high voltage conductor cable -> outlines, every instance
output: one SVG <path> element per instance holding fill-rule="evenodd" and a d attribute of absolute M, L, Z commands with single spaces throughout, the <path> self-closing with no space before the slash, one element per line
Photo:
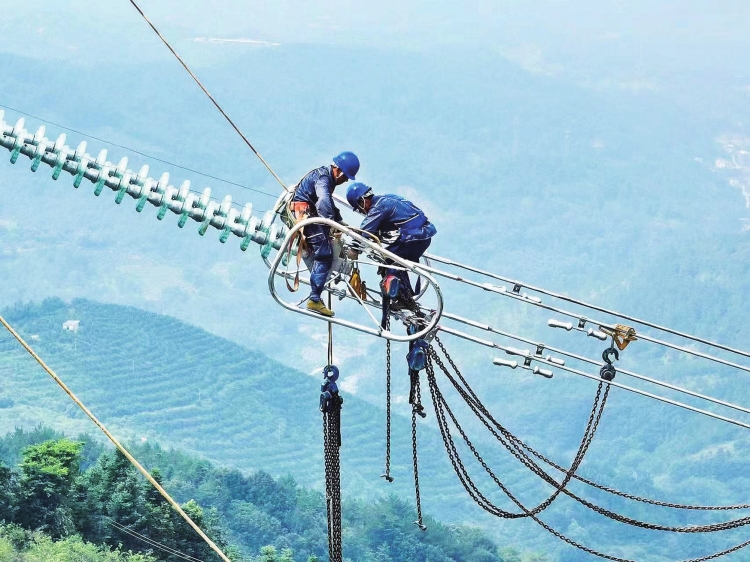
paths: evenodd
<path fill-rule="evenodd" d="M 750 429 L 750 425 L 746 423 L 683 403 L 660 396 L 652 393 L 628 386 L 612 381 L 608 381 L 607 384 L 650 398 L 675 406 L 742 427 L 746 429 Z M 441 325 L 437 329 L 448 334 L 492 348 L 506 351 L 507 348 L 488 340 L 481 339 L 459 331 Z M 542 363 L 552 368 L 560 369 L 598 382 L 601 380 L 599 376 L 594 375 L 549 361 L 543 358 L 534 358 L 535 361 Z"/>
<path fill-rule="evenodd" d="M 3 104 L 0 104 L 1 107 L 37 120 L 60 128 L 100 142 L 132 152 L 139 155 L 201 176 L 241 188 L 250 191 L 271 197 L 275 199 L 277 196 L 263 191 L 246 186 L 242 184 L 187 167 L 150 155 L 127 146 L 118 144 L 103 138 L 65 126 Z"/>
<path fill-rule="evenodd" d="M 545 304 L 537 297 L 507 291 L 505 287 L 498 287 L 488 283 L 481 283 L 429 266 L 420 263 L 420 267 L 430 273 L 507 297 L 553 312 L 605 328 L 616 330 L 615 325 L 589 318 L 583 318 L 578 314 L 556 307 Z M 659 345 L 712 361 L 727 366 L 750 372 L 750 367 L 729 361 L 668 342 L 639 333 L 637 338 Z M 574 327 L 570 325 L 564 329 L 570 330 Z"/>
<path fill-rule="evenodd" d="M 186 554 L 139 533 L 119 523 L 113 519 L 105 516 L 105 520 L 116 529 L 162 551 L 188 561 L 189 562 L 204 562 L 204 561 Z"/>
<path fill-rule="evenodd" d="M 542 347 L 548 351 L 600 367 L 604 364 L 592 359 L 558 348 L 535 342 L 533 340 L 500 330 L 488 325 L 448 313 L 443 313 L 444 318 L 451 320 L 481 329 L 532 345 Z M 745 413 L 750 414 L 750 409 L 733 403 L 722 400 L 665 382 L 618 367 L 617 372 L 640 380 L 679 392 Z"/>
<path fill-rule="evenodd" d="M 285 184 L 237 126 L 191 70 L 149 19 L 134 0 L 129 0 L 130 2 L 170 51 L 176 58 L 201 89 L 207 96 L 218 110 L 240 136 L 245 143 L 277 181 L 286 192 L 287 188 Z"/>
<path fill-rule="evenodd" d="M 424 258 L 470 271 L 498 280 L 513 284 L 514 290 L 509 292 L 503 287 L 497 287 L 487 283 L 481 283 L 464 278 L 458 275 L 436 269 L 424 264 L 419 265 L 426 270 L 455 281 L 461 282 L 550 310 L 580 320 L 582 316 L 562 309 L 543 304 L 540 299 L 515 292 L 516 286 L 519 291 L 523 288 L 586 307 L 682 337 L 720 349 L 750 358 L 750 353 L 652 323 L 582 301 L 517 281 L 483 270 L 445 258 L 431 254 L 424 254 Z M 638 333 L 639 338 L 680 351 L 750 372 L 750 368 L 718 358 L 682 347 Z M 353 207 L 341 196 L 334 193 L 334 199 L 349 209 Z M 614 329 L 613 325 L 586 318 L 587 322 Z"/>
<path fill-rule="evenodd" d="M 89 418 L 106 436 L 115 446 L 152 485 L 172 507 L 193 529 L 224 562 L 232 562 L 215 543 L 211 540 L 157 481 L 152 476 L 109 431 L 77 397 L 58 376 L 25 341 L 1 315 L 0 322 L 21 345 L 37 362 Z"/>
<path fill-rule="evenodd" d="M 428 259 L 470 271 L 511 284 L 515 287 L 524 288 L 562 300 L 617 317 L 625 320 L 643 325 L 700 343 L 750 358 L 750 352 L 734 348 L 660 325 L 586 302 L 541 288 L 517 281 L 458 262 L 430 254 L 424 254 Z"/>

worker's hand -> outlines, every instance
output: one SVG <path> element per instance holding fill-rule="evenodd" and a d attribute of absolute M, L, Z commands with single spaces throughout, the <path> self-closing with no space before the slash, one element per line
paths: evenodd
<path fill-rule="evenodd" d="M 352 260 L 357 260 L 359 255 L 359 251 L 352 249 L 348 249 L 347 252 L 347 257 Z"/>

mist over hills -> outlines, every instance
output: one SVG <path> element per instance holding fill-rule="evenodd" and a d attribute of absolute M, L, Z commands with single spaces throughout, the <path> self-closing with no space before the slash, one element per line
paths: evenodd
<path fill-rule="evenodd" d="M 750 245 L 741 220 L 749 215 L 741 190 L 728 184 L 747 172 L 713 165 L 727 148 L 715 139 L 728 133 L 744 140 L 749 108 L 741 77 L 719 82 L 684 75 L 652 87 L 607 82 L 586 85 L 569 77 L 529 70 L 488 52 L 454 48 L 421 52 L 386 49 L 285 45 L 280 48 L 237 51 L 227 58 L 210 51 L 200 63 L 201 76 L 288 182 L 343 148 L 355 149 L 363 159 L 362 179 L 377 189 L 414 197 L 440 229 L 431 251 L 739 347 L 747 347 Z M 244 379 L 243 362 L 228 366 L 225 379 L 211 370 L 223 357 L 185 351 L 180 359 L 200 384 L 214 384 L 231 402 L 228 410 L 181 392 L 165 420 L 154 418 L 150 401 L 138 408 L 131 358 L 153 345 L 166 357 L 160 328 L 203 341 L 207 335 L 141 312 L 96 312 L 119 320 L 106 323 L 114 341 L 128 341 L 130 353 L 112 352 L 124 390 L 135 393 L 115 411 L 125 429 L 133 422 L 176 436 L 185 447 L 226 463 L 253 463 L 240 458 L 225 421 L 227 412 L 270 411 L 277 417 L 299 416 L 277 435 L 277 444 L 293 429 L 308 446 L 318 438 L 317 383 L 299 375 L 320 368 L 326 357 L 322 324 L 283 312 L 267 297 L 266 272 L 254 248 L 241 254 L 236 241 L 223 245 L 166 221 L 113 205 L 110 194 L 97 199 L 87 190 L 5 163 L 0 166 L 0 263 L 7 274 L 0 277 L 4 305 L 56 296 L 68 301 L 81 297 L 169 315 L 296 368 L 284 404 L 260 399 L 257 386 Z M 275 194 L 278 189 L 172 61 L 141 65 L 134 56 L 109 65 L 3 56 L 3 103 L 169 160 Z M 614 394 L 585 468 L 608 482 L 670 499 L 714 503 L 743 501 L 748 441 L 742 431 L 621 393 Z M 515 431 L 560 459 L 572 456 L 593 394 L 594 384 L 561 374 L 549 382 L 491 367 L 493 354 L 452 341 L 448 345 L 472 381 Z M 601 345 L 546 329 L 548 314 L 445 283 L 450 311 L 596 357 Z M 750 402 L 743 375 L 644 346 L 629 347 L 622 365 L 745 404 Z M 701 554 L 723 539 L 704 540 L 691 551 L 689 541 L 666 539 L 654 546 L 652 536 L 626 531 L 611 537 L 609 527 L 566 506 L 551 517 L 575 537 L 638 554 L 657 549 L 654 560 L 673 559 L 668 553 Z M 383 404 L 383 345 L 365 337 L 336 330 L 336 354 L 345 390 L 376 404 Z M 153 173 L 170 170 L 174 182 L 186 178 L 264 210 L 274 199 L 151 162 Z M 305 463 L 307 448 L 274 448 L 267 461 L 277 467 L 292 466 L 313 484 L 320 474 Z M 370 490 L 371 481 L 357 474 L 363 464 L 380 471 L 379 447 L 362 446 L 350 488 Z M 456 485 L 435 481 L 451 511 L 472 518 Z M 362 436 L 380 435 L 380 411 L 360 403 Z M 44 411 L 15 406 L 4 411 L 6 422 L 37 423 Z M 521 524 L 503 523 L 501 533 L 534 542 L 544 535 Z M 244 348 L 238 357 L 267 374 L 283 368 Z M 275 425 L 255 434 L 238 416 L 238 424 L 257 448 L 274 440 Z M 68 341 L 58 352 L 72 375 L 93 369 L 70 354 Z M 219 439 L 200 438 L 174 419 L 192 420 Z M 450 478 L 437 445 L 431 478 Z M 150 160 L 111 147 L 110 159 L 130 155 L 132 168 Z M 173 391 L 174 383 L 153 375 L 154 392 Z M 237 349 L 212 337 L 210 345 L 232 357 Z M 90 397 L 107 405 L 113 389 L 102 387 Z M 330 83 L 337 65 L 351 69 L 345 80 Z M 511 471 L 511 481 L 536 491 L 524 475 Z M 74 310 L 95 310 L 99 305 L 74 300 Z M 153 329 L 157 332 L 144 342 L 131 332 Z M 148 370 L 166 368 L 156 351 Z M 290 408 L 302 395 L 309 408 Z M 58 333 L 60 318 L 54 317 L 49 334 Z M 403 399 L 407 387 L 402 380 L 395 394 Z M 62 132 L 48 125 L 49 136 Z"/>

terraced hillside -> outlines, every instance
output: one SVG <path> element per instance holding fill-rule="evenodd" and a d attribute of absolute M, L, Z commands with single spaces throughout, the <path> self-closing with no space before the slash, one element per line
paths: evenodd
<path fill-rule="evenodd" d="M 69 304 L 51 298 L 40 304 L 20 305 L 6 312 L 6 317 L 93 412 L 117 435 L 133 441 L 156 441 L 165 446 L 194 452 L 218 463 L 243 470 L 264 470 L 274 475 L 290 474 L 301 484 L 321 487 L 323 475 L 321 421 L 318 409 L 319 379 L 290 369 L 262 355 L 178 321 L 132 308 L 77 300 Z M 347 394 L 343 414 L 342 486 L 344 494 L 369 497 L 395 492 L 405 499 L 412 498 L 410 420 L 400 417 L 393 422 L 393 473 L 397 481 L 388 486 L 379 476 L 383 467 L 384 437 L 384 411 Z M 0 395 L 0 426 L 5 430 L 44 423 L 60 430 L 93 432 L 92 424 L 8 334 L 0 338 L 0 376 L 4 382 Z M 427 428 L 420 435 L 422 482 L 426 511 L 448 514 L 452 520 L 469 513 L 467 498 L 454 479 L 437 434 Z M 70 319 L 81 320 L 79 333 L 63 330 L 62 323 Z"/>

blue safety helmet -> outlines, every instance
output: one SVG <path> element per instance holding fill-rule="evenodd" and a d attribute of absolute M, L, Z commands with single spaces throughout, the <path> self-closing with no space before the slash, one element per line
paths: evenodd
<path fill-rule="evenodd" d="M 349 203 L 355 211 L 360 210 L 359 199 L 367 195 L 372 195 L 371 187 L 361 182 L 354 182 L 349 187 L 347 191 L 346 198 Z"/>
<path fill-rule="evenodd" d="M 333 158 L 333 162 L 344 174 L 349 180 L 355 180 L 355 177 L 360 167 L 360 163 L 358 157 L 353 153 L 348 151 L 344 151 Z"/>

